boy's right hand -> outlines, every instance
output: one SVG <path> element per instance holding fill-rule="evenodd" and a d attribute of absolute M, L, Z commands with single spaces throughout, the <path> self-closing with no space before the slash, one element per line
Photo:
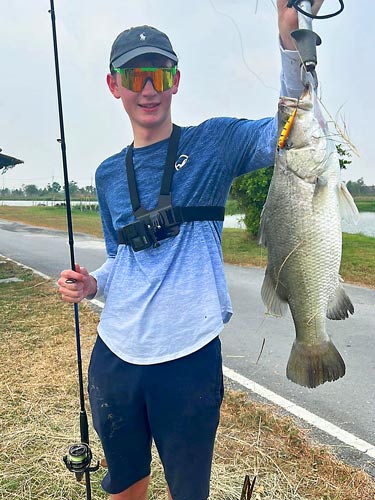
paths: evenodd
<path fill-rule="evenodd" d="M 95 296 L 97 289 L 97 284 L 95 278 L 88 273 L 87 269 L 76 264 L 75 267 L 75 271 L 70 269 L 62 271 L 58 282 L 59 288 L 58 290 L 63 301 L 73 303 L 78 303 L 88 296 Z"/>

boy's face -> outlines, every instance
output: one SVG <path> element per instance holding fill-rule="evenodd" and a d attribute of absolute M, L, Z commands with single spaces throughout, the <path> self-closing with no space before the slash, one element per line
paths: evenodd
<path fill-rule="evenodd" d="M 180 78 L 180 74 L 178 69 L 173 81 L 173 86 L 169 89 L 162 92 L 157 92 L 149 79 L 140 92 L 134 92 L 124 87 L 121 81 L 121 75 L 117 73 L 113 75 L 107 75 L 107 83 L 112 95 L 116 98 L 121 100 L 126 111 L 134 128 L 135 127 L 156 128 L 171 120 L 171 102 L 173 94 L 177 94 Z M 146 67 L 172 67 L 172 62 L 163 56 L 151 55 L 140 56 L 130 61 L 125 65 L 129 68 Z"/>

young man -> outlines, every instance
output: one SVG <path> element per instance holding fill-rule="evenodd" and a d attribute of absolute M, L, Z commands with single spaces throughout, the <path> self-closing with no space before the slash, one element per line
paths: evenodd
<path fill-rule="evenodd" d="M 272 118 L 255 121 L 226 118 L 214 118 L 194 127 L 185 127 L 178 131 L 171 123 L 171 97 L 178 92 L 180 77 L 176 55 L 166 35 L 148 25 L 127 30 L 119 35 L 112 46 L 108 87 L 114 97 L 121 101 L 133 127 L 134 143 L 103 162 L 96 172 L 96 184 L 108 257 L 102 267 L 91 274 L 77 264 L 76 271 L 66 270 L 61 273 L 59 290 L 64 301 L 75 302 L 101 295 L 106 299 L 89 368 L 89 394 L 94 426 L 101 440 L 108 465 L 108 472 L 102 484 L 113 500 L 146 500 L 151 461 L 150 448 L 153 439 L 163 463 L 170 497 L 174 500 L 207 500 L 209 493 L 209 483 L 213 449 L 223 391 L 220 341 L 218 335 L 233 313 L 226 285 L 221 252 L 222 211 L 233 179 L 238 175 L 273 164 L 277 138 L 277 121 Z M 298 54 L 282 50 L 283 67 L 282 92 L 297 98 L 302 90 Z M 295 49 L 290 32 L 297 27 L 296 10 L 287 7 L 287 0 L 278 0 L 279 32 L 283 49 Z M 315 0 L 314 11 L 318 10 L 324 0 Z M 159 214 L 149 212 L 159 206 Z M 65 281 L 74 278 L 75 284 Z"/>

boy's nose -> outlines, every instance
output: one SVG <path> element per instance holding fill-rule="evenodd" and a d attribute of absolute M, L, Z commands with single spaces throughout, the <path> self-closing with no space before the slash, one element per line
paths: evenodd
<path fill-rule="evenodd" d="M 144 94 L 150 94 L 157 93 L 157 91 L 155 89 L 151 78 L 148 78 L 145 83 L 143 87 L 142 92 Z"/>

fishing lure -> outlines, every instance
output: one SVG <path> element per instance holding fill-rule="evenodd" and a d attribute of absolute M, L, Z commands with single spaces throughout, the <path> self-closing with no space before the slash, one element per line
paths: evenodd
<path fill-rule="evenodd" d="M 297 107 L 296 107 L 286 122 L 281 132 L 277 145 L 278 149 L 282 149 L 284 147 L 291 130 L 292 127 L 297 113 Z"/>

